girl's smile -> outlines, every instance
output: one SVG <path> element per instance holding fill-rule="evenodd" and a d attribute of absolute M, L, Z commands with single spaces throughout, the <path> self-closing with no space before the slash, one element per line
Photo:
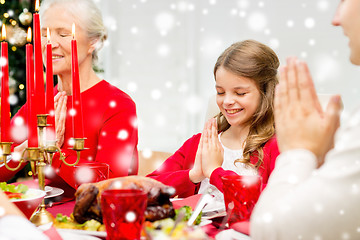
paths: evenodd
<path fill-rule="evenodd" d="M 254 80 L 244 77 L 239 76 L 227 70 L 223 67 L 220 67 L 216 72 L 216 77 L 217 103 L 220 110 L 227 120 L 229 124 L 233 127 L 243 127 L 248 126 L 252 119 L 260 103 L 260 93 L 256 84 Z"/>
<path fill-rule="evenodd" d="M 225 111 L 226 111 L 228 115 L 233 115 L 237 113 L 238 113 L 244 109 L 242 108 L 240 109 L 225 109 Z"/>

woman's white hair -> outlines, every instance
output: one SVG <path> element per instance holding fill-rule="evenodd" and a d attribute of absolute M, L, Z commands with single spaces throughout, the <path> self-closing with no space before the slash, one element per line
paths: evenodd
<path fill-rule="evenodd" d="M 68 12 L 76 18 L 81 26 L 86 31 L 88 36 L 92 41 L 96 41 L 95 49 L 92 54 L 92 59 L 93 65 L 96 65 L 98 58 L 98 52 L 102 47 L 107 37 L 107 31 L 104 25 L 102 15 L 100 10 L 92 0 L 42 0 L 39 13 L 41 18 L 48 9 L 53 6 L 59 4 L 66 5 Z"/>

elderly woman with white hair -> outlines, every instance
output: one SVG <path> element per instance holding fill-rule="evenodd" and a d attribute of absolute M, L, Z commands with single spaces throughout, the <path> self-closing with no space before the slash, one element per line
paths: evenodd
<path fill-rule="evenodd" d="M 72 150 L 69 141 L 72 137 L 72 119 L 69 113 L 72 107 L 71 103 L 72 93 L 71 58 L 72 23 L 76 24 L 76 38 L 78 46 L 78 57 L 80 84 L 84 124 L 85 147 L 90 148 L 81 152 L 80 162 L 103 162 L 110 165 L 110 177 L 116 177 L 137 174 L 138 168 L 138 159 L 137 146 L 138 138 L 136 108 L 132 99 L 124 92 L 99 77 L 93 69 L 95 63 L 97 59 L 97 54 L 106 38 L 106 30 L 103 23 L 101 13 L 92 0 L 43 0 L 40 7 L 40 20 L 41 24 L 43 56 L 45 60 L 46 51 L 45 47 L 48 27 L 51 36 L 53 72 L 58 78 L 58 83 L 54 90 L 56 134 L 57 144 L 68 162 L 75 162 L 76 152 Z M 53 181 L 50 186 L 70 187 L 75 189 L 76 183 L 74 177 L 74 167 L 65 166 L 59 159 L 59 154 L 55 154 L 52 165 L 55 172 L 54 176 L 46 176 Z M 16 127 L 15 122 L 18 117 L 26 119 L 27 113 L 27 104 L 25 104 L 12 119 L 12 127 Z M 0 171 L 0 180 L 6 180 L 15 174 L 2 167 Z M 21 151 L 27 147 L 27 141 L 15 141 L 19 144 L 14 150 Z"/>

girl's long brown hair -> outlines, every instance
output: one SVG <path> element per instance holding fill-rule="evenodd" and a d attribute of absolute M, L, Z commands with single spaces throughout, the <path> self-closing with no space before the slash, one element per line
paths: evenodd
<path fill-rule="evenodd" d="M 246 40 L 233 44 L 220 55 L 214 67 L 214 74 L 216 79 L 216 71 L 221 67 L 239 76 L 252 79 L 256 84 L 259 90 L 261 96 L 260 103 L 251 121 L 249 133 L 245 140 L 245 145 L 243 151 L 243 159 L 239 159 L 234 162 L 243 162 L 247 165 L 251 165 L 250 158 L 253 154 L 257 154 L 258 160 L 254 167 L 258 168 L 262 164 L 264 155 L 263 152 L 263 147 L 268 140 L 273 136 L 275 132 L 273 106 L 275 87 L 278 82 L 277 75 L 277 70 L 280 64 L 277 56 L 273 50 L 267 46 L 254 40 Z M 231 126 L 221 112 L 217 115 L 218 131 L 225 131 Z"/>

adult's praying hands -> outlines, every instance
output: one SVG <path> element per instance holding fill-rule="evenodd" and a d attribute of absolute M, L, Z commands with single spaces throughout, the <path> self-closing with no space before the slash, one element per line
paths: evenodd
<path fill-rule="evenodd" d="M 342 108 L 341 98 L 338 95 L 332 96 L 325 112 L 321 108 L 315 89 L 309 70 L 306 63 L 295 58 L 287 58 L 287 66 L 283 66 L 280 70 L 280 82 L 276 89 L 275 102 L 275 122 L 279 148 L 281 152 L 293 149 L 307 149 L 314 153 L 317 157 L 318 163 L 318 167 L 322 165 L 325 155 L 333 146 L 335 133 L 339 126 L 340 120 L 340 112 Z"/>

